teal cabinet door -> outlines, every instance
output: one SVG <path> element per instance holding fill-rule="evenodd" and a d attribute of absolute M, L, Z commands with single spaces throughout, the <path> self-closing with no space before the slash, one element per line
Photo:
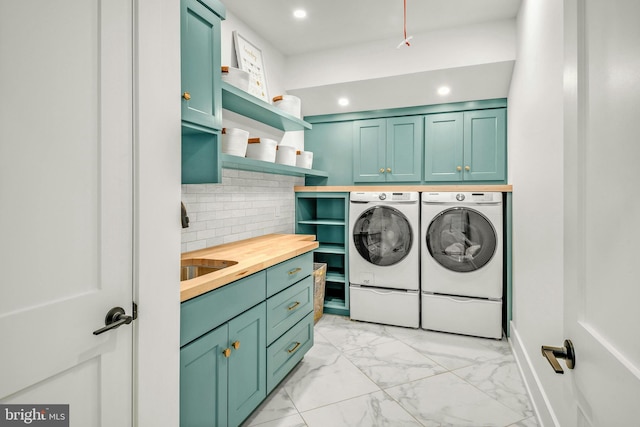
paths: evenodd
<path fill-rule="evenodd" d="M 327 172 L 329 176 L 324 184 L 329 186 L 340 185 L 349 185 L 353 184 L 353 125 L 351 121 L 343 121 L 341 122 L 321 123 L 313 124 L 313 129 L 309 129 L 305 130 L 304 141 L 305 150 L 313 152 L 313 168 Z M 308 179 L 306 185 L 315 185 Z"/>
<path fill-rule="evenodd" d="M 491 181 L 504 180 L 506 176 L 506 109 L 501 109 L 466 112 L 464 116 L 464 181 Z"/>
<path fill-rule="evenodd" d="M 228 348 L 228 325 L 225 324 L 180 349 L 180 426 L 184 427 L 197 426 L 227 426 L 228 359 L 224 356 L 224 350 Z"/>
<path fill-rule="evenodd" d="M 229 395 L 228 402 L 230 426 L 238 426 L 262 401 L 266 396 L 266 303 L 264 302 L 237 317 L 229 321 L 229 341 L 231 352 L 229 359 Z"/>
<path fill-rule="evenodd" d="M 455 182 L 462 181 L 493 182 L 506 180 L 506 109 L 502 108 L 454 113 L 446 113 L 429 115 L 425 116 L 425 146 L 424 165 L 426 182 Z"/>
<path fill-rule="evenodd" d="M 422 157 L 423 125 L 423 117 L 398 117 L 398 118 L 363 120 L 353 122 L 353 182 L 420 182 L 422 177 L 421 161 Z"/>
<path fill-rule="evenodd" d="M 463 180 L 463 162 L 464 158 L 463 153 L 464 141 L 463 113 L 446 113 L 440 114 L 429 115 L 425 117 L 425 153 L 424 157 L 425 173 L 425 181 L 459 181 Z"/>
<path fill-rule="evenodd" d="M 353 122 L 353 182 L 385 182 L 386 158 L 386 119 L 375 119 L 373 120 L 365 120 Z"/>
<path fill-rule="evenodd" d="M 221 40 L 220 31 L 221 21 L 220 17 L 204 4 L 197 0 L 181 0 L 181 74 L 182 96 L 182 121 L 216 130 L 221 129 Z"/>
<path fill-rule="evenodd" d="M 387 119 L 386 126 L 387 130 L 386 147 L 386 165 L 385 176 L 387 182 L 421 182 L 422 176 L 423 117 L 399 117 L 397 118 Z"/>

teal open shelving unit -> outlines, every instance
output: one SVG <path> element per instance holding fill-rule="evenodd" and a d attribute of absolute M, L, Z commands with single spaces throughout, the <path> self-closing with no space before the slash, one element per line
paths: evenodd
<path fill-rule="evenodd" d="M 324 307 L 325 313 L 349 316 L 348 247 L 348 206 L 349 192 L 296 192 L 296 233 L 303 234 L 315 234 L 320 246 L 314 251 L 314 262 L 327 264 Z"/>

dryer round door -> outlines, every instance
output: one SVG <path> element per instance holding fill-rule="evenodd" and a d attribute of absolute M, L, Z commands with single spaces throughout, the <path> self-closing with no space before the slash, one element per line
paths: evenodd
<path fill-rule="evenodd" d="M 488 264 L 495 254 L 497 247 L 497 237 L 495 229 L 490 221 L 481 213 L 473 209 L 462 207 L 455 207 L 442 211 L 430 223 L 426 233 L 426 246 L 433 259 L 446 269 L 460 273 L 476 271 Z"/>
<path fill-rule="evenodd" d="M 403 213 L 390 206 L 378 205 L 364 211 L 355 222 L 352 232 L 352 236 L 355 247 L 362 258 L 371 263 L 378 266 L 391 266 L 403 260 L 409 253 L 414 243 L 412 229 L 408 219 Z"/>

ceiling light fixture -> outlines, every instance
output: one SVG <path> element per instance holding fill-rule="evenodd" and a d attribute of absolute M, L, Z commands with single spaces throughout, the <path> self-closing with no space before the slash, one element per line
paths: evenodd
<path fill-rule="evenodd" d="M 338 100 L 338 104 L 341 106 L 345 106 L 349 105 L 349 100 L 346 98 L 339 98 Z"/>
<path fill-rule="evenodd" d="M 306 17 L 307 15 L 306 11 L 301 9 L 298 9 L 293 12 L 294 17 L 298 19 L 302 19 Z"/>
<path fill-rule="evenodd" d="M 442 96 L 448 95 L 450 92 L 451 91 L 449 87 L 447 86 L 440 86 L 442 87 L 438 88 L 437 93 Z"/>

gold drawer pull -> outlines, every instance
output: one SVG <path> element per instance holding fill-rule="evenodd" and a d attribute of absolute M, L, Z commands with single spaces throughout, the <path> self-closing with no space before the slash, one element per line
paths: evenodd
<path fill-rule="evenodd" d="M 293 353 L 299 348 L 301 344 L 300 342 L 296 342 L 295 346 L 291 349 L 289 349 L 286 351 L 290 354 Z"/>
<path fill-rule="evenodd" d="M 298 302 L 297 300 L 295 303 L 288 307 L 288 311 L 290 311 L 296 309 L 300 304 L 299 300 Z"/>
<path fill-rule="evenodd" d="M 385 171 L 385 169 L 384 168 L 380 168 L 379 172 L 382 173 L 386 172 Z"/>
<path fill-rule="evenodd" d="M 191 99 L 191 96 L 189 92 L 184 92 L 182 96 L 183 99 L 187 100 L 187 101 Z"/>
<path fill-rule="evenodd" d="M 225 358 L 229 358 L 231 354 L 231 349 L 229 348 L 225 348 L 227 349 L 223 350 L 223 354 Z"/>
<path fill-rule="evenodd" d="M 296 274 L 302 270 L 303 269 L 299 267 L 289 271 L 288 274 L 288 275 L 292 275 Z"/>
<path fill-rule="evenodd" d="M 238 341 L 236 341 L 232 343 L 232 347 L 236 350 L 238 350 L 240 347 L 240 342 Z"/>

